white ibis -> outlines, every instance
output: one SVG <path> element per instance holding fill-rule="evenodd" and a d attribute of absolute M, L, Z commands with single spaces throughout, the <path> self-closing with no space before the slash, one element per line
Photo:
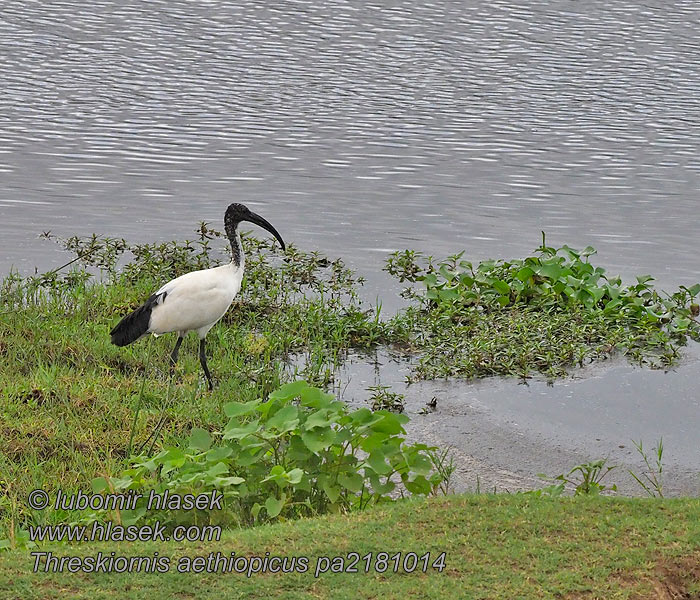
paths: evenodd
<path fill-rule="evenodd" d="M 118 346 L 125 346 L 150 333 L 157 335 L 177 331 L 178 337 L 170 358 L 171 368 L 175 365 L 183 338 L 190 331 L 196 331 L 199 337 L 199 358 L 210 389 L 214 388 L 207 364 L 205 350 L 205 339 L 208 332 L 225 314 L 240 289 L 243 277 L 245 261 L 238 231 L 240 221 L 247 221 L 258 225 L 274 235 L 284 251 L 285 244 L 277 230 L 264 218 L 252 212 L 242 204 L 234 203 L 227 207 L 224 218 L 225 232 L 231 243 L 232 259 L 229 264 L 213 268 L 189 272 L 168 282 L 131 313 L 125 316 L 110 332 L 112 343 Z"/>

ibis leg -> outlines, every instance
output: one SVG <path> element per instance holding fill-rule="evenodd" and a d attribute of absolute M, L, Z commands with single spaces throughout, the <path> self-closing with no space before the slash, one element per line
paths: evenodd
<path fill-rule="evenodd" d="M 203 338 L 200 340 L 199 351 L 200 362 L 203 369 L 208 382 L 210 392 L 213 389 L 212 378 L 207 365 L 207 361 L 205 351 L 205 339 Z"/>
<path fill-rule="evenodd" d="M 172 374 L 173 369 L 177 361 L 180 347 L 183 340 L 182 336 L 179 335 L 170 357 L 171 373 Z"/>

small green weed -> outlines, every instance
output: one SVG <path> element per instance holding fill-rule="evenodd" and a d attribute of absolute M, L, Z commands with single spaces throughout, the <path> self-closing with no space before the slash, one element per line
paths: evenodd
<path fill-rule="evenodd" d="M 567 473 L 551 478 L 543 474 L 538 475 L 544 479 L 553 479 L 560 482 L 541 489 L 524 493 L 536 496 L 560 496 L 565 490 L 566 483 L 574 487 L 574 495 L 598 495 L 604 491 L 617 491 L 617 485 L 606 485 L 601 482 L 610 472 L 618 467 L 607 465 L 607 459 L 601 459 L 596 461 L 592 461 L 575 466 Z"/>
<path fill-rule="evenodd" d="M 391 386 L 376 385 L 366 388 L 371 394 L 368 400 L 371 404 L 373 410 L 388 410 L 393 412 L 402 413 L 404 410 L 405 395 L 391 391 Z"/>
<path fill-rule="evenodd" d="M 637 442 L 633 442 L 637 450 L 642 457 L 648 470 L 639 475 L 630 470 L 629 473 L 645 491 L 652 497 L 656 497 L 663 498 L 663 482 L 662 478 L 663 470 L 663 454 L 664 450 L 663 443 L 662 437 L 653 449 L 654 457 L 650 458 L 643 447 L 642 441 Z"/>

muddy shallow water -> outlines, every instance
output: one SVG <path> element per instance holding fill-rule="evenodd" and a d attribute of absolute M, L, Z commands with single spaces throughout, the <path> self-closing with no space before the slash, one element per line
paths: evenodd
<path fill-rule="evenodd" d="M 66 257 L 36 235 L 48 229 L 59 235 L 101 233 L 142 241 L 184 238 L 201 219 L 217 224 L 230 201 L 246 202 L 275 224 L 287 241 L 343 257 L 367 277 L 366 299 L 381 298 L 386 311 L 400 307 L 399 286 L 380 270 L 388 251 L 410 247 L 439 256 L 465 249 L 469 259 L 521 256 L 538 246 L 543 229 L 552 245 L 596 246 L 599 264 L 626 277 L 651 272 L 666 289 L 700 281 L 697 245 L 697 200 L 700 189 L 700 13 L 695 2 L 489 2 L 373 3 L 302 0 L 275 6 L 256 0 L 225 2 L 67 0 L 46 4 L 7 0 L 0 23 L 0 271 L 29 271 L 59 265 Z M 550 387 L 534 382 L 527 388 L 508 381 L 422 384 L 426 393 L 441 395 L 438 412 L 423 419 L 426 435 L 454 443 L 475 460 L 508 471 L 516 454 L 524 470 L 558 472 L 582 458 L 630 459 L 630 438 L 642 437 L 648 446 L 663 434 L 669 460 L 678 468 L 677 491 L 693 489 L 698 479 L 681 473 L 700 472 L 694 362 L 665 375 L 619 366 Z M 386 366 L 385 382 L 394 376 Z"/>
<path fill-rule="evenodd" d="M 379 354 L 374 365 L 360 359 L 339 372 L 337 394 L 354 407 L 367 406 L 368 387 L 391 384 L 392 390 L 405 394 L 405 413 L 412 419 L 407 426 L 409 438 L 452 449 L 457 467 L 454 477 L 455 490 L 514 491 L 544 487 L 548 483 L 537 475 L 556 476 L 590 460 L 608 459 L 608 464 L 617 466 L 602 482 L 617 485 L 619 494 L 640 495 L 646 494 L 628 473 L 629 469 L 640 476 L 648 470 L 634 444 L 641 441 L 650 459 L 654 457 L 653 447 L 663 439 L 663 482 L 665 495 L 700 494 L 700 449 L 697 441 L 700 428 L 700 398 L 697 392 L 697 379 L 700 366 L 700 344 L 691 344 L 682 363 L 668 371 L 636 367 L 621 359 L 592 365 L 573 372 L 573 377 L 550 384 L 539 378 L 527 380 L 493 378 L 466 383 L 454 380 L 428 381 L 405 385 L 405 377 L 410 371 L 409 364 L 384 353 Z M 435 409 L 426 405 L 435 398 Z"/>

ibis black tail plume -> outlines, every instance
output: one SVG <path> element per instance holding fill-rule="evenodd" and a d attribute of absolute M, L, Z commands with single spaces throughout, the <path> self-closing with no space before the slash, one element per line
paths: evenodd
<path fill-rule="evenodd" d="M 111 330 L 110 334 L 112 343 L 118 346 L 125 346 L 137 340 L 148 332 L 152 310 L 154 306 L 161 303 L 165 298 L 167 291 L 160 294 L 154 294 L 149 297 L 147 301 L 131 313 L 122 318 L 118 324 Z"/>

